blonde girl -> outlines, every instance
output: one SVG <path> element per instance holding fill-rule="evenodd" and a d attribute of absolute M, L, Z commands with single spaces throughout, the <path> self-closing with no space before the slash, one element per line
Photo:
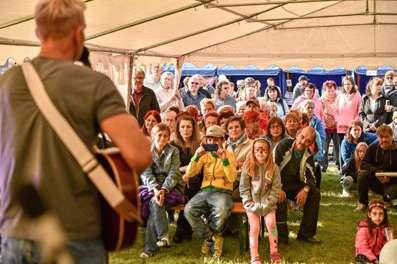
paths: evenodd
<path fill-rule="evenodd" d="M 248 218 L 250 229 L 249 234 L 251 261 L 252 264 L 262 264 L 258 250 L 258 240 L 261 216 L 264 216 L 267 229 L 269 233 L 270 255 L 272 263 L 280 263 L 282 259 L 278 249 L 278 237 L 276 223 L 276 216 L 275 211 L 277 206 L 278 196 L 281 189 L 281 179 L 279 170 L 273 159 L 270 142 L 263 138 L 257 138 L 254 142 L 250 153 L 243 166 L 240 182 L 240 193 Z"/>

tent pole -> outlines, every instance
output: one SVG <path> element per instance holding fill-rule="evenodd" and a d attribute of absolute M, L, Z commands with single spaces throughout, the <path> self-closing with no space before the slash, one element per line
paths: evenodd
<path fill-rule="evenodd" d="M 209 8 L 229 7 L 237 7 L 256 6 L 268 5 L 283 4 L 295 4 L 304 3 L 323 2 L 333 2 L 336 0 L 298 0 L 296 1 L 268 1 L 245 3 L 222 4 L 217 4 L 209 6 Z M 361 0 L 347 0 L 350 1 L 363 1 Z M 392 0 L 388 0 L 390 1 Z"/>
<path fill-rule="evenodd" d="M 134 57 L 134 53 L 130 53 L 129 55 L 128 62 L 128 81 L 127 90 L 128 88 L 127 95 L 127 110 L 129 113 L 130 109 L 131 100 L 132 90 L 132 75 L 133 69 Z"/>
<path fill-rule="evenodd" d="M 360 23 L 342 24 L 333 24 L 325 25 L 307 26 L 288 27 L 281 27 L 275 29 L 279 30 L 298 29 L 319 28 L 335 27 L 339 27 L 358 26 L 372 26 L 375 24 L 372 22 L 370 23 Z M 397 23 L 378 23 L 375 25 L 397 25 Z"/>
<path fill-rule="evenodd" d="M 174 89 L 179 90 L 179 85 L 181 80 L 182 64 L 183 66 L 184 57 L 177 57 L 176 60 L 175 70 L 174 83 Z"/>
<path fill-rule="evenodd" d="M 323 15 L 315 16 L 295 17 L 290 17 L 263 19 L 248 19 L 247 22 L 264 22 L 271 21 L 290 20 L 298 20 L 313 19 L 326 18 L 345 17 L 356 16 L 383 15 L 397 15 L 396 13 L 372 13 L 361 12 L 357 13 L 342 14 L 330 15 Z"/>

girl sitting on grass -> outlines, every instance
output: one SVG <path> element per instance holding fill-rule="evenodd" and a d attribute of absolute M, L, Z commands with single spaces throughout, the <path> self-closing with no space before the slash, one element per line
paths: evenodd
<path fill-rule="evenodd" d="M 389 240 L 393 239 L 393 234 L 392 229 L 388 221 L 387 212 L 383 202 L 374 200 L 370 202 L 367 215 L 367 219 L 359 222 L 357 227 L 357 231 L 355 243 L 356 259 L 356 263 L 379 263 L 378 259 L 382 248 Z"/>
<path fill-rule="evenodd" d="M 358 184 L 357 183 L 358 172 L 360 168 L 361 162 L 363 159 L 368 148 L 368 146 L 365 142 L 361 142 L 359 143 L 358 143 L 353 155 L 345 164 L 342 168 L 342 176 L 340 180 L 340 182 L 342 186 L 342 197 L 351 197 L 351 189 L 353 188 L 354 184 Z"/>
<path fill-rule="evenodd" d="M 277 232 L 275 211 L 277 206 L 278 195 L 281 190 L 281 179 L 279 170 L 273 159 L 270 143 L 265 138 L 259 138 L 254 140 L 252 148 L 248 157 L 243 166 L 240 182 L 240 193 L 248 218 L 250 229 L 249 234 L 251 261 L 252 264 L 261 264 L 258 248 L 258 240 L 261 216 L 264 216 L 268 233 L 270 248 L 270 255 L 272 263 L 281 263 L 282 258 L 278 250 L 278 236 Z"/>

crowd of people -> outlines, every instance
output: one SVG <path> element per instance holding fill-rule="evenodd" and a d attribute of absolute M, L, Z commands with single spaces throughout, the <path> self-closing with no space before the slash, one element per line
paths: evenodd
<path fill-rule="evenodd" d="M 267 79 L 267 86 L 261 95 L 260 82 L 251 77 L 238 82 L 236 86 L 223 75 L 214 88 L 199 74 L 184 78 L 182 89 L 173 85 L 174 77 L 171 72 L 161 72 L 157 65 L 155 74 L 142 81 L 143 70 L 137 70 L 133 76 L 134 86 L 131 102 L 133 108 L 140 109 L 140 104 L 136 96 L 146 89 L 152 89 L 151 102 L 157 99 L 159 103 L 145 113 L 146 104 L 142 105 L 143 129 L 153 145 L 153 156 L 161 156 L 164 160 L 159 163 L 156 158 L 149 170 L 151 185 L 158 185 L 153 194 L 161 192 L 165 198 L 177 189 L 187 200 L 184 212 L 180 212 L 173 241 L 177 243 L 191 239 L 193 232 L 203 239 L 201 251 L 205 255 L 222 256 L 223 230 L 234 230 L 239 223 L 239 217 L 231 214 L 232 202 L 241 201 L 246 211 L 250 228 L 249 232 L 251 263 L 262 263 L 258 251 L 258 237 L 261 217 L 263 217 L 269 234 L 270 258 L 273 263 L 279 263 L 282 258 L 278 248 L 279 243 L 288 244 L 287 208 L 302 208 L 303 216 L 297 239 L 312 244 L 322 243 L 315 237 L 319 212 L 321 179 L 322 173 L 327 171 L 330 161 L 334 163 L 340 176 L 341 196 L 349 198 L 354 190 L 358 190 L 359 201 L 356 211 L 367 212 L 370 221 L 374 208 L 397 207 L 397 178 L 376 175 L 377 172 L 397 172 L 397 164 L 393 155 L 397 148 L 396 140 L 397 108 L 397 77 L 393 71 L 388 71 L 383 78 L 375 77 L 368 82 L 365 95 L 361 95 L 352 77 L 344 76 L 340 87 L 333 81 L 325 81 L 320 90 L 303 74 L 293 91 L 294 99 L 291 107 L 285 102 L 281 90 L 271 77 Z M 158 248 L 170 245 L 170 233 L 159 225 L 146 225 L 146 240 L 157 233 L 157 248 L 147 242 L 141 257 L 150 257 Z M 168 167 L 167 151 L 158 151 L 159 140 L 179 150 L 179 160 L 173 159 L 173 168 Z M 357 235 L 357 260 L 373 262 L 374 258 L 363 251 L 362 230 Z M 376 202 L 377 206 L 369 206 L 368 190 L 383 196 L 383 202 Z M 154 198 L 154 201 L 164 201 L 163 214 L 174 205 L 175 199 Z M 160 139 L 158 132 L 167 124 L 166 139 Z M 359 224 L 359 230 L 365 227 L 379 226 L 379 224 Z M 146 185 L 148 172 L 141 175 L 142 184 Z M 170 189 L 168 185 L 172 178 L 175 185 Z"/>
<path fill-rule="evenodd" d="M 112 81 L 104 75 L 74 63 L 89 53 L 84 53 L 85 5 L 81 0 L 40 0 L 35 9 L 36 34 L 41 43 L 39 56 L 29 62 L 36 71 L 53 103 L 88 148 L 96 141 L 99 132 L 103 132 L 120 151 L 128 166 L 140 174 L 139 196 L 145 232 L 144 249 L 140 257 L 149 258 L 160 249 L 170 245 L 169 221 L 175 214 L 168 210 L 176 205 L 186 204 L 178 217 L 172 241 L 177 244 L 190 239 L 194 233 L 202 239 L 201 254 L 221 258 L 225 231 L 232 232 L 240 228 L 242 216 L 230 214 L 234 202 L 242 202 L 249 222 L 249 245 L 252 264 L 263 263 L 257 247 L 262 218 L 268 231 L 270 257 L 271 263 L 281 263 L 283 258 L 279 248 L 280 243 L 289 244 L 288 210 L 299 207 L 303 212 L 297 240 L 314 245 L 322 243 L 316 237 L 321 195 L 321 176 L 332 160 L 339 171 L 343 196 L 349 196 L 357 187 L 359 199 L 356 211 L 365 212 L 368 219 L 358 222 L 356 238 L 356 262 L 377 264 L 383 245 L 394 237 L 385 209 L 397 206 L 397 157 L 397 77 L 391 70 L 383 78 L 375 77 L 368 83 L 365 96 L 361 96 L 352 76 L 343 77 L 341 89 L 332 81 L 326 81 L 320 90 L 305 76 L 301 76 L 294 90 L 294 103 L 289 107 L 272 77 L 267 80 L 267 86 L 262 95 L 259 81 L 249 77 L 234 84 L 226 78 L 219 79 L 215 88 L 208 84 L 204 77 L 196 74 L 184 80 L 184 85 L 180 90 L 172 72 L 162 72 L 158 65 L 148 77 L 142 69 L 134 69 L 127 114 L 126 106 Z M 101 220 L 100 197 L 97 190 L 85 175 L 99 166 L 88 161 L 88 170 L 83 170 L 46 120 L 30 93 L 21 66 L 15 66 L 0 76 L 0 203 L 1 263 L 53 263 L 66 247 L 74 263 L 106 263 L 108 257 L 101 236 Z M 57 217 L 59 224 L 51 229 L 65 234 L 66 238 L 44 232 L 33 219 L 45 215 L 46 209 Z M 21 192 L 27 184 L 35 187 L 42 201 L 26 211 L 21 200 Z M 133 220 L 133 208 L 124 198 L 113 206 L 128 222 Z M 369 201 L 369 190 L 383 197 L 383 201 Z M 334 156 L 328 156 L 332 148 Z"/>

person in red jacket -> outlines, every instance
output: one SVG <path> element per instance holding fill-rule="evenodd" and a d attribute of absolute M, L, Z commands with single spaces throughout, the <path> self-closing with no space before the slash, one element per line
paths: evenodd
<path fill-rule="evenodd" d="M 372 200 L 369 206 L 366 220 L 363 220 L 358 223 L 356 236 L 355 243 L 355 247 L 356 263 L 379 263 L 379 257 L 381 250 L 386 243 L 393 238 L 393 232 L 391 226 L 389 225 L 386 208 L 385 209 L 384 203 L 377 200 Z"/>

